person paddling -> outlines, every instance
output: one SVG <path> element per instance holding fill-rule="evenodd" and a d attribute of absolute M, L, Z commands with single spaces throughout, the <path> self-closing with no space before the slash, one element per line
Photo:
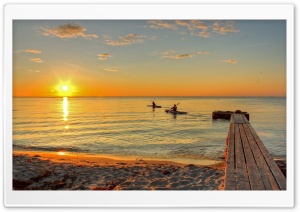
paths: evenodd
<path fill-rule="evenodd" d="M 171 110 L 176 111 L 177 111 L 177 105 L 175 103 L 174 105 L 171 109 Z"/>
<path fill-rule="evenodd" d="M 154 101 L 152 103 L 153 108 L 154 107 L 156 106 L 156 105 Z"/>

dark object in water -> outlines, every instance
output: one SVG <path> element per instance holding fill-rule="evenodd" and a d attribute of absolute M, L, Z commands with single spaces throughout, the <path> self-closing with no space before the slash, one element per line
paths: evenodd
<path fill-rule="evenodd" d="M 240 110 L 236 110 L 235 112 L 229 111 L 213 111 L 212 115 L 212 119 L 223 119 L 230 120 L 232 114 L 235 113 L 244 114 L 248 120 L 249 122 L 249 118 L 250 118 L 248 113 L 247 112 L 243 112 Z"/>

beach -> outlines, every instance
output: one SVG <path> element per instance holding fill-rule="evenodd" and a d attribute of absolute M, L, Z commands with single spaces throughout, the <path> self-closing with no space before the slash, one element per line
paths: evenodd
<path fill-rule="evenodd" d="M 208 166 L 188 164 L 182 164 L 169 161 L 146 160 L 142 159 L 128 160 L 112 158 L 94 155 L 79 155 L 75 154 L 71 155 L 58 153 L 38 152 L 14 151 L 13 156 L 13 189 L 16 190 L 223 190 L 224 186 L 224 162 L 220 162 L 213 165 Z"/>

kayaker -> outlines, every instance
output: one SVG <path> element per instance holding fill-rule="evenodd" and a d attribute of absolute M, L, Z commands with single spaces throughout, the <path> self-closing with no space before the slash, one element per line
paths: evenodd
<path fill-rule="evenodd" d="M 176 111 L 177 111 L 177 105 L 175 103 L 174 105 L 171 109 L 171 110 Z"/>
<path fill-rule="evenodd" d="M 156 106 L 156 105 L 154 101 L 152 103 L 153 108 L 154 107 Z"/>

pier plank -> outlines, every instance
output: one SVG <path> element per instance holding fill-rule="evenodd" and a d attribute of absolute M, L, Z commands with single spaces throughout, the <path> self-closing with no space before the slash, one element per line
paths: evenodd
<path fill-rule="evenodd" d="M 230 123 L 230 124 L 227 141 L 228 143 L 227 148 L 226 161 L 225 180 L 225 190 L 236 190 L 236 181 L 235 162 L 235 144 L 234 140 L 235 138 L 234 131 L 234 127 L 233 116 Z"/>
<path fill-rule="evenodd" d="M 279 190 L 279 188 L 267 163 L 265 158 L 255 140 L 249 128 L 248 124 L 244 124 L 244 126 L 245 132 L 249 142 L 252 149 L 253 154 L 257 157 L 255 157 L 256 163 L 257 165 L 262 178 L 262 180 L 267 191 L 268 190 Z"/>
<path fill-rule="evenodd" d="M 259 147 L 267 162 L 274 177 L 278 185 L 281 190 L 286 190 L 286 179 L 285 177 L 274 160 L 273 158 L 268 151 L 265 146 L 260 139 L 255 131 L 251 125 L 249 125 L 249 128 Z"/>
<path fill-rule="evenodd" d="M 236 163 L 237 181 L 237 190 L 250 190 L 250 186 L 248 177 L 246 164 L 245 157 L 243 149 L 243 145 L 242 143 L 241 136 L 239 128 L 239 124 L 235 124 L 235 134 L 236 158 Z"/>
<path fill-rule="evenodd" d="M 241 138 L 243 145 L 245 154 L 246 162 L 248 173 L 251 189 L 252 190 L 264 190 L 265 188 L 262 182 L 262 180 L 256 163 L 255 162 L 254 156 L 248 141 L 242 125 L 239 125 L 240 132 L 241 134 Z"/>

